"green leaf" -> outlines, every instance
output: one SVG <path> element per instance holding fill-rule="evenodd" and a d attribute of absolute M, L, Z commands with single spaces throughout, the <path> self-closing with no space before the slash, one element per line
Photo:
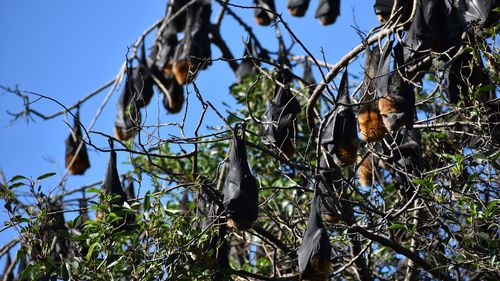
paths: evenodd
<path fill-rule="evenodd" d="M 18 188 L 18 187 L 26 185 L 27 184 L 20 182 L 16 182 L 18 183 L 15 183 L 9 186 L 9 190 L 10 189 Z"/>
<path fill-rule="evenodd" d="M 53 176 L 57 173 L 49 172 L 51 173 L 46 173 L 42 175 L 37 178 L 37 181 L 42 180 L 46 178 L 48 178 Z"/>
<path fill-rule="evenodd" d="M 92 257 L 93 252 L 95 247 L 100 243 L 98 242 L 94 242 L 89 248 L 88 252 L 86 256 L 87 261 L 91 261 L 90 260 Z"/>
<path fill-rule="evenodd" d="M 20 175 L 17 175 L 12 178 L 11 179 L 9 182 L 13 182 L 25 179 L 28 179 L 24 176 Z"/>
<path fill-rule="evenodd" d="M 402 223 L 394 223 L 390 225 L 389 228 L 390 229 L 407 229 L 407 228 L 406 224 Z"/>

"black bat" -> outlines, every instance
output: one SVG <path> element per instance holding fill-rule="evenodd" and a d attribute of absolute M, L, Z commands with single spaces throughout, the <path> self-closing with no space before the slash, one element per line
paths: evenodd
<path fill-rule="evenodd" d="M 339 15 L 340 15 L 340 0 L 319 0 L 317 8 L 315 14 L 315 18 L 319 19 L 321 24 L 324 25 L 329 25 L 334 23 Z"/>
<path fill-rule="evenodd" d="M 63 236 L 57 233 L 69 232 L 65 224 L 65 220 L 63 212 L 62 202 L 60 200 L 54 201 L 50 198 L 42 194 L 39 200 L 41 205 L 45 207 L 47 211 L 47 215 L 41 219 L 39 236 L 38 238 L 42 241 L 48 242 L 49 241 L 55 241 L 50 249 L 50 256 L 56 261 L 61 261 L 61 257 L 64 259 L 68 257 L 70 253 L 69 241 Z M 40 255 L 43 255 L 43 251 L 37 243 L 33 248 L 31 255 L 31 260 L 38 260 Z"/>
<path fill-rule="evenodd" d="M 320 169 L 318 177 L 315 180 L 312 189 L 318 192 L 319 199 L 318 206 L 318 211 L 321 215 L 322 221 L 330 223 L 338 223 L 340 220 L 340 205 L 337 199 L 337 195 L 334 186 L 334 178 L 338 178 L 340 171 L 339 167 L 330 164 L 333 160 L 329 155 L 323 155 L 325 156 L 320 158 L 319 167 Z"/>
<path fill-rule="evenodd" d="M 293 80 L 293 76 L 291 70 L 292 68 L 291 63 L 288 56 L 288 51 L 283 40 L 282 36 L 279 35 L 278 38 L 279 47 L 278 52 L 278 62 L 280 66 L 280 71 L 279 71 L 276 79 L 284 84 L 288 84 L 292 82 Z"/>
<path fill-rule="evenodd" d="M 492 7 L 492 0 L 466 0 L 465 3 L 465 11 L 464 16 L 466 21 L 468 25 L 477 25 L 481 28 L 488 18 L 488 16 Z"/>
<path fill-rule="evenodd" d="M 295 150 L 294 144 L 296 135 L 296 125 L 295 120 L 297 115 L 301 109 L 300 104 L 291 92 L 289 86 L 281 87 L 277 85 L 275 91 L 275 95 L 274 99 L 268 102 L 266 111 L 262 117 L 264 123 L 262 129 L 263 143 L 279 149 L 279 150 L 289 157 L 292 155 Z"/>
<path fill-rule="evenodd" d="M 132 92 L 129 86 L 129 78 L 127 75 L 127 80 L 118 101 L 117 106 L 117 111 L 115 119 L 115 125 L 114 127 L 115 137 L 121 140 L 127 140 L 134 136 L 141 123 L 141 114 L 139 109 L 134 101 Z"/>
<path fill-rule="evenodd" d="M 406 129 L 400 131 L 396 137 L 395 141 L 398 146 L 392 150 L 396 153 L 388 160 L 393 163 L 398 169 L 392 171 L 392 175 L 394 184 L 397 189 L 402 191 L 407 198 L 405 199 L 410 199 L 413 194 L 413 189 L 406 174 L 410 173 L 418 176 L 422 165 L 422 155 L 420 141 L 420 132 L 417 130 L 410 130 Z"/>
<path fill-rule="evenodd" d="M 313 280 L 320 281 L 327 280 L 330 268 L 331 251 L 331 245 L 326 231 L 323 226 L 320 215 L 318 211 L 319 194 L 315 190 L 311 204 L 311 211 L 308 219 L 307 226 L 302 243 L 297 252 L 299 264 L 299 271 L 301 276 L 301 280 Z"/>
<path fill-rule="evenodd" d="M 361 133 L 361 136 L 364 141 L 373 142 L 380 140 L 387 132 L 382 120 L 378 107 L 377 83 L 378 67 L 381 56 L 379 46 L 374 46 L 373 52 L 368 46 L 365 51 L 366 57 L 364 68 L 365 73 L 363 83 L 360 102 L 361 103 L 358 115 L 358 122 Z"/>
<path fill-rule="evenodd" d="M 138 108 L 143 108 L 147 106 L 150 102 L 154 93 L 153 89 L 154 81 L 151 68 L 145 55 L 145 45 L 143 42 L 141 49 L 142 49 L 141 54 L 138 60 L 138 65 L 134 67 L 127 68 L 127 78 L 125 87 L 127 87 L 133 100 Z"/>
<path fill-rule="evenodd" d="M 404 42 L 405 50 L 405 61 L 412 70 L 412 80 L 420 80 L 423 75 L 423 71 L 428 70 L 431 66 L 431 60 L 424 61 L 425 57 L 430 55 L 430 51 L 441 53 L 447 52 L 447 56 L 443 57 L 448 60 L 448 56 L 453 56 L 462 44 L 461 36 L 465 28 L 465 22 L 464 15 L 449 1 L 421 0 L 417 2 L 415 15 L 408 31 L 405 36 Z"/>
<path fill-rule="evenodd" d="M 254 8 L 254 17 L 258 25 L 269 26 L 275 17 L 275 4 L 274 0 L 254 0 L 254 6 L 257 8 Z M 263 9 L 271 10 L 269 12 Z"/>
<path fill-rule="evenodd" d="M 158 34 L 150 54 L 150 58 L 153 62 L 153 66 L 155 71 L 155 74 L 159 73 L 163 73 L 165 77 L 170 77 L 172 74 L 173 61 L 176 47 L 179 42 L 178 40 L 176 31 L 174 25 L 170 24 L 165 27 L 160 34 Z"/>
<path fill-rule="evenodd" d="M 257 58 L 258 56 L 257 51 L 255 48 L 254 44 L 252 44 L 252 39 L 250 38 L 246 44 L 245 49 L 243 54 L 243 58 L 236 71 L 236 74 L 238 81 L 242 81 L 243 78 L 248 75 L 253 74 L 256 72 L 256 68 L 254 64 L 254 61 L 250 58 Z M 256 64 L 258 64 L 258 61 L 255 61 Z"/>
<path fill-rule="evenodd" d="M 127 195 L 124 191 L 121 183 L 117 169 L 117 165 L 116 160 L 117 155 L 113 147 L 113 142 L 111 139 L 109 142 L 111 150 L 110 152 L 110 156 L 107 168 L 101 187 L 101 192 L 105 195 L 111 195 L 112 197 L 110 202 L 112 205 L 111 211 L 115 213 L 122 217 L 121 209 L 122 205 L 127 199 Z M 101 218 L 103 214 L 99 212 L 96 212 L 96 218 L 99 219 Z M 120 225 L 124 222 L 121 220 L 117 222 L 117 225 Z"/>
<path fill-rule="evenodd" d="M 228 253 L 229 255 L 229 246 L 225 237 L 227 232 L 227 225 L 222 221 L 223 206 L 219 200 L 220 198 L 212 187 L 203 185 L 199 191 L 197 206 L 199 213 L 205 217 L 202 223 L 201 228 L 202 231 L 206 231 L 210 227 L 215 228 L 209 240 L 204 243 L 201 249 L 202 252 L 198 253 L 196 259 L 198 263 L 203 265 L 208 268 L 213 270 L 212 276 L 211 280 L 223 280 L 223 269 L 228 268 L 229 264 Z"/>
<path fill-rule="evenodd" d="M 65 141 L 65 167 L 69 169 L 69 173 L 75 175 L 82 175 L 90 166 L 86 145 L 83 141 L 82 131 L 81 126 L 79 120 L 79 110 L 77 110 L 74 121 L 74 125 L 68 137 Z M 80 149 L 77 154 L 77 148 L 81 145 Z M 71 166 L 71 162 L 73 162 Z"/>
<path fill-rule="evenodd" d="M 348 72 L 345 70 L 341 80 L 338 95 L 338 104 L 334 111 L 326 122 L 321 138 L 321 143 L 328 153 L 329 155 L 333 157 L 335 164 L 341 167 L 347 167 L 352 165 L 356 162 L 357 156 L 357 152 L 359 145 L 359 140 L 357 134 L 356 117 L 352 109 L 348 87 Z"/>
<path fill-rule="evenodd" d="M 394 2 L 394 0 L 375 0 L 374 9 L 375 13 L 381 24 L 385 24 L 390 17 L 392 10 Z"/>
<path fill-rule="evenodd" d="M 155 74 L 155 80 L 157 88 L 159 89 L 163 96 L 163 105 L 166 110 L 171 113 L 177 113 L 181 110 L 184 103 L 184 87 L 178 83 L 176 79 L 171 75 L 167 78 L 160 75 L 156 76 Z"/>
<path fill-rule="evenodd" d="M 310 1 L 311 0 L 288 0 L 287 4 L 287 8 L 290 14 L 296 17 L 303 17 L 305 14 L 308 8 Z"/>
<path fill-rule="evenodd" d="M 258 196 L 257 183 L 255 178 L 252 174 L 248 165 L 245 144 L 243 139 L 238 136 L 235 131 L 230 147 L 229 160 L 227 171 L 227 176 L 224 183 L 223 192 L 224 197 L 223 204 L 227 212 L 227 218 L 228 226 L 232 227 L 238 230 L 245 230 L 249 229 L 258 217 Z"/>
<path fill-rule="evenodd" d="M 312 72 L 311 66 L 309 61 L 307 58 L 304 63 L 304 71 L 302 77 L 302 78 L 308 85 L 305 86 L 311 86 L 316 84 L 316 81 Z"/>
<path fill-rule="evenodd" d="M 189 70 L 193 67 L 196 71 L 207 68 L 210 63 L 211 53 L 209 34 L 210 30 L 211 2 L 199 2 L 187 8 L 187 21 L 183 39 L 179 43 L 176 48 L 174 56 L 173 73 L 178 83 L 182 85 L 190 82 Z"/>

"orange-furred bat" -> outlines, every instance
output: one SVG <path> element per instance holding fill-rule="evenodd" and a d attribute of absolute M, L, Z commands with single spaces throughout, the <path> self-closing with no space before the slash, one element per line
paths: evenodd
<path fill-rule="evenodd" d="M 412 86 L 404 78 L 405 73 L 403 68 L 400 67 L 404 59 L 403 56 L 403 49 L 402 45 L 398 43 L 394 48 L 395 60 L 394 66 L 395 70 L 389 74 L 387 86 L 383 86 L 382 91 L 383 93 L 379 100 L 378 104 L 384 125 L 388 131 L 392 132 L 397 131 L 400 127 L 404 126 L 408 129 L 414 128 L 413 127 L 415 112 L 415 95 Z"/>
<path fill-rule="evenodd" d="M 210 28 L 211 3 L 201 1 L 187 8 L 187 21 L 183 39 L 177 44 L 174 56 L 173 73 L 178 83 L 182 85 L 189 83 L 192 78 L 192 74 L 188 72 L 191 70 L 196 71 L 206 68 L 212 62 L 208 61 L 211 57 L 210 40 L 209 38 Z"/>
<path fill-rule="evenodd" d="M 160 34 L 158 34 L 153 46 L 152 50 L 150 54 L 150 58 L 153 62 L 154 69 L 158 72 L 162 72 L 165 77 L 169 77 L 172 73 L 172 69 L 174 56 L 176 47 L 179 42 L 177 38 L 177 34 L 174 25 L 169 25 L 164 28 Z"/>
<path fill-rule="evenodd" d="M 326 230 L 324 229 L 320 214 L 318 213 L 319 194 L 315 190 L 311 204 L 311 212 L 308 219 L 307 226 L 302 243 L 297 252 L 298 253 L 299 269 L 301 280 L 320 281 L 327 281 L 331 263 L 331 245 Z"/>
<path fill-rule="evenodd" d="M 358 121 L 361 133 L 362 139 L 368 142 L 380 141 L 387 132 L 380 114 L 378 103 L 378 99 L 382 94 L 382 89 L 384 85 L 387 85 L 388 81 L 387 75 L 388 75 L 391 47 L 392 45 L 390 41 L 384 45 L 382 55 L 377 45 L 372 52 L 368 46 L 366 50 L 365 73 L 362 92 L 360 109 L 358 115 Z M 381 73 L 381 70 L 386 71 L 385 73 Z"/>
<path fill-rule="evenodd" d="M 359 143 L 357 132 L 356 119 L 353 109 L 352 111 L 348 87 L 348 73 L 346 69 L 343 75 L 341 81 L 338 94 L 338 104 L 333 114 L 331 114 L 325 125 L 325 127 L 322 133 L 321 143 L 329 154 L 333 157 L 335 164 L 341 167 L 347 167 L 352 165 L 356 162 Z"/>
<path fill-rule="evenodd" d="M 357 171 L 360 184 L 364 186 L 369 186 L 372 184 L 374 171 L 373 172 L 374 165 L 373 160 L 374 162 L 374 158 L 372 155 L 368 155 L 365 159 L 363 159 L 359 165 L 358 171 Z"/>
<path fill-rule="evenodd" d="M 79 121 L 79 111 L 78 109 L 75 116 L 74 125 L 70 134 L 65 141 L 66 152 L 65 153 L 65 167 L 69 169 L 69 173 L 75 175 L 82 175 L 90 166 L 86 145 L 83 141 L 83 139 L 80 122 Z M 80 149 L 77 154 L 77 148 L 81 145 Z"/>

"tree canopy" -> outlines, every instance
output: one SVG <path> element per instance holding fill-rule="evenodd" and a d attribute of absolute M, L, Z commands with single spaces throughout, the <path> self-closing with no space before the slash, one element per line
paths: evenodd
<path fill-rule="evenodd" d="M 285 12 L 301 18 L 308 9 L 316 9 L 314 15 L 322 25 L 334 24 L 340 12 L 341 0 L 287 0 L 287 11 L 278 10 L 273 0 L 254 0 L 252 5 L 220 0 L 171 0 L 166 3 L 166 15 L 146 29 L 132 45 L 116 78 L 69 106 L 47 96 L 1 85 L 3 91 L 25 100 L 25 108 L 13 117 L 51 119 L 67 114 L 70 119 L 65 158 L 66 171 L 57 187 L 43 185 L 54 173 L 46 173 L 34 179 L 22 174 L 3 181 L 0 192 L 10 219 L 5 228 L 14 228 L 19 234 L 0 248 L 0 255 L 7 258 L 2 280 L 438 280 L 499 280 L 500 265 L 498 261 L 500 204 L 500 111 L 497 37 L 500 13 L 499 1 L 489 0 L 375 0 L 361 5 L 372 5 L 380 24 L 366 34 L 358 30 L 360 42 L 352 42 L 352 49 L 334 62 L 313 55 L 283 18 Z M 107 88 L 106 102 L 115 91 L 119 96 L 112 131 L 96 132 L 80 123 L 80 106 Z M 228 64 L 237 78 L 225 94 L 237 101 L 223 110 L 212 103 L 197 82 L 198 74 L 211 71 L 213 64 Z M 99 151 L 109 160 L 102 181 L 73 188 L 65 187 L 65 178 L 83 174 L 92 164 L 87 153 L 89 148 Z M 244 54 L 239 57 L 228 45 L 219 29 L 229 17 L 245 29 Z M 239 14 L 252 10 L 256 23 L 274 28 L 278 44 L 272 49 L 265 48 L 260 35 Z M 159 95 L 165 111 L 182 116 L 181 122 L 151 124 L 151 115 L 162 114 L 151 101 L 154 95 Z M 54 114 L 41 113 L 29 99 L 45 99 L 58 104 L 62 110 Z M 117 154 L 126 154 L 132 170 L 118 171 Z M 92 138 L 107 138 L 108 146 L 97 146 Z M 220 49 L 221 58 L 212 57 L 212 48 Z"/>

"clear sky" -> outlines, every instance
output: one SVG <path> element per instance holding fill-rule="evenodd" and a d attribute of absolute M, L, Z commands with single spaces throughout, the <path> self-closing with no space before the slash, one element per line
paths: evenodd
<path fill-rule="evenodd" d="M 164 15 L 166 0 L 136 1 L 129 0 L 113 1 L 92 0 L 80 1 L 54 0 L 49 1 L 19 0 L 15 1 L 0 1 L 0 85 L 38 93 L 51 97 L 68 106 L 115 77 L 125 59 L 127 49 L 146 28 Z M 25 119 L 12 123 L 7 111 L 18 112 L 23 110 L 22 99 L 0 91 L 0 166 L 7 179 L 19 174 L 35 178 L 47 172 L 57 172 L 56 176 L 44 182 L 43 190 L 53 189 L 64 172 L 64 141 L 69 132 L 63 116 L 47 121 L 35 117 L 35 122 L 26 123 Z M 359 43 L 360 39 L 353 27 L 355 21 L 362 31 L 367 32 L 377 24 L 372 6 L 374 1 L 342 1 L 341 14 L 336 23 L 330 26 L 321 26 L 314 16 L 317 1 L 313 0 L 304 18 L 294 18 L 287 13 L 284 0 L 277 0 L 277 9 L 304 44 L 318 58 L 322 58 L 321 48 L 328 62 L 333 63 Z M 229 85 L 235 82 L 235 76 L 225 62 L 217 62 L 201 73 L 197 81 L 205 99 L 211 100 L 222 111 L 226 110 L 221 101 L 233 104 L 228 92 Z M 70 189 L 102 179 L 109 155 L 89 149 L 91 167 L 84 176 L 70 176 L 66 186 Z M 241 56 L 243 49 L 242 40 L 246 35 L 241 27 L 227 15 L 222 26 L 222 35 L 237 57 Z M 261 35 L 260 40 L 269 50 L 277 50 L 277 43 L 273 27 L 262 27 L 255 24 L 250 10 L 238 12 L 253 27 L 256 34 Z M 112 135 L 118 92 L 114 93 L 101 116 L 93 129 Z M 148 119 L 154 121 L 160 119 L 163 123 L 180 121 L 182 114 L 166 114 L 158 99 L 154 98 L 148 108 Z M 81 107 L 81 121 L 87 127 L 105 96 L 104 91 Z M 47 115 L 62 109 L 53 102 L 42 100 L 32 104 L 33 108 Z M 13 229 L 0 233 L 0 244 L 15 236 Z M 94 141 L 98 146 L 107 147 L 105 138 L 92 135 Z M 200 111 L 195 107 L 190 110 L 189 120 L 197 120 Z M 8 217 L 2 203 L 0 207 L 0 222 L 6 221 Z M 358 62 L 351 67 L 351 74 L 361 74 Z M 219 50 L 213 45 L 211 55 L 215 58 L 220 56 Z M 231 1 L 243 5 L 252 5 L 252 0 Z M 305 54 L 297 44 L 292 52 L 298 55 Z M 214 3 L 212 18 L 218 13 L 220 7 Z M 154 31 L 146 41 L 149 48 L 154 37 Z M 118 162 L 126 161 L 127 154 L 119 155 Z M 127 166 L 119 165 L 119 172 L 127 172 Z M 287 33 L 282 28 L 287 44 L 291 42 Z M 299 66 L 296 73 L 303 73 Z"/>

